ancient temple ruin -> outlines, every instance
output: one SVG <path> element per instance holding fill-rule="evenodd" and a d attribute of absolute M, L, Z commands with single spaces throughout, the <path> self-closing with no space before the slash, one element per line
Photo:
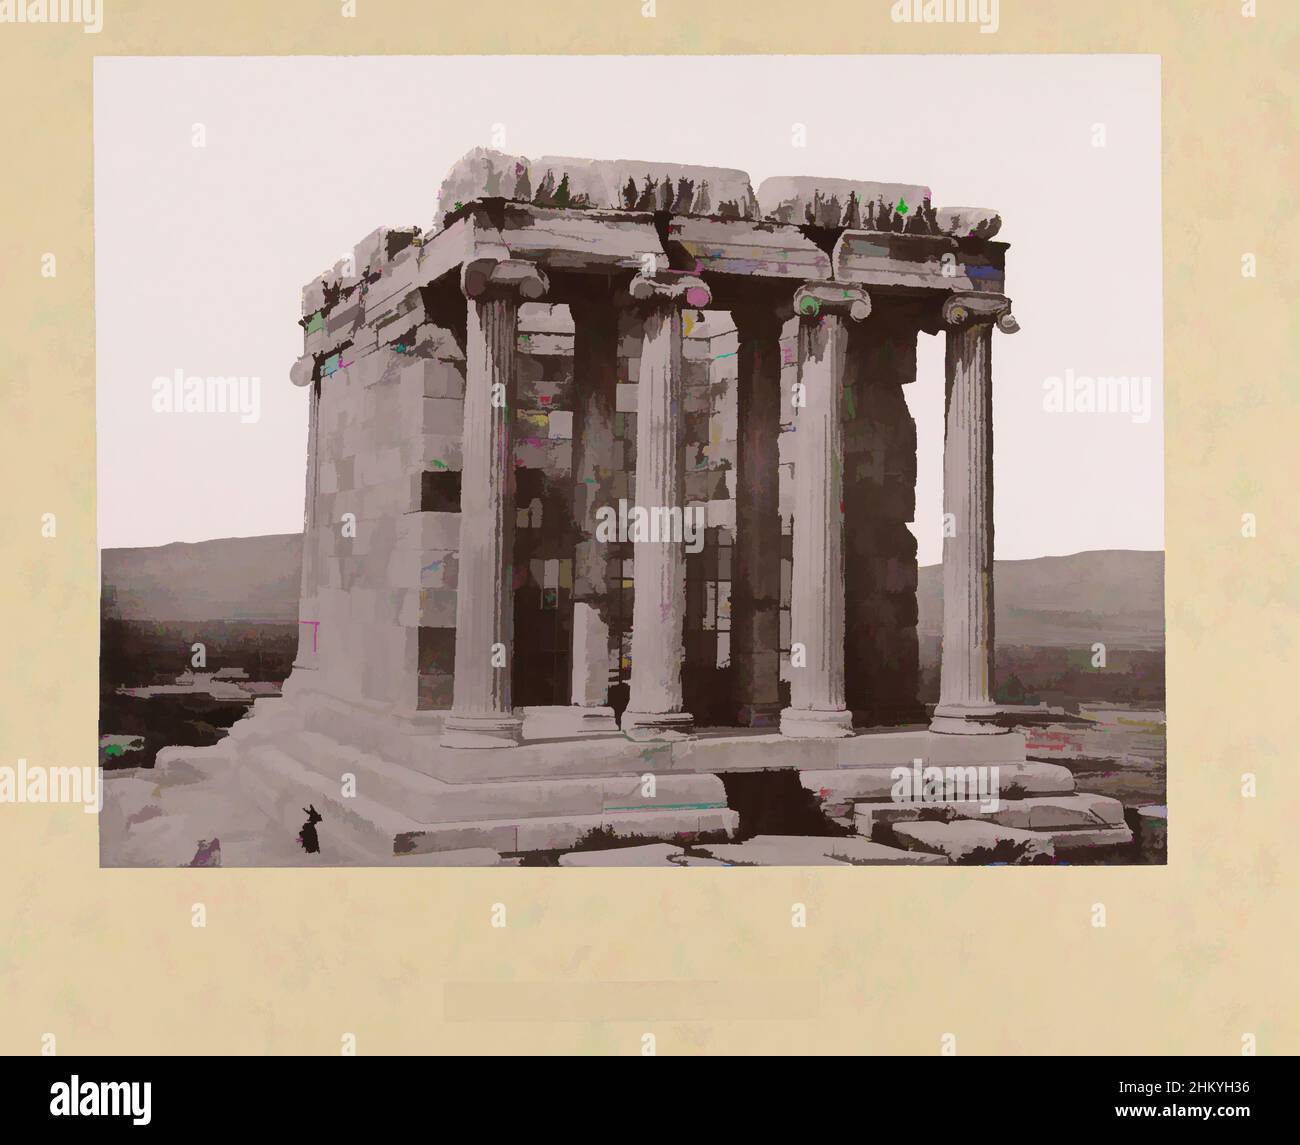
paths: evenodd
<path fill-rule="evenodd" d="M 307 391 L 310 420 L 299 655 L 281 700 L 261 702 L 224 745 L 263 808 L 291 825 L 309 800 L 355 841 L 354 855 L 406 855 L 480 847 L 507 854 L 570 846 L 594 830 L 653 839 L 724 838 L 738 826 L 722 777 L 729 772 L 788 769 L 828 817 L 870 836 L 874 823 L 907 817 L 890 799 L 897 766 L 999 766 L 1007 814 L 987 820 L 1054 846 L 1114 843 L 1128 838 L 1117 802 L 1076 794 L 1066 769 L 1025 761 L 1023 737 L 1000 726 L 992 700 L 992 349 L 995 331 L 1015 332 L 995 212 L 934 206 L 928 187 L 801 177 L 768 179 L 755 192 L 743 171 L 668 164 L 511 156 L 476 150 L 444 180 L 432 228 L 380 228 L 303 291 L 304 350 L 291 379 Z M 930 717 L 917 699 L 915 433 L 902 388 L 915 383 L 919 334 L 946 338 L 944 616 L 940 702 Z M 355 797 L 338 796 L 340 775 L 356 776 Z"/>

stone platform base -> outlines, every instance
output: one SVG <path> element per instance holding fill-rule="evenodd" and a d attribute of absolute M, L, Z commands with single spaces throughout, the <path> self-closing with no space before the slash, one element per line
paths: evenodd
<path fill-rule="evenodd" d="M 610 865 L 629 865 L 626 842 L 667 844 L 682 851 L 672 865 L 930 864 L 979 860 L 986 852 L 1024 862 L 1066 850 L 1129 841 L 1117 801 L 1076 794 L 1066 768 L 1024 761 L 1023 736 L 952 736 L 921 729 L 859 733 L 832 740 L 793 739 L 759 729 L 707 729 L 684 741 L 647 743 L 595 731 L 553 738 L 573 725 L 553 708 L 525 712 L 519 747 L 459 749 L 443 746 L 440 713 L 394 715 L 299 691 L 287 698 L 263 700 L 213 748 L 164 748 L 155 768 L 107 773 L 100 857 L 105 866 L 164 865 L 492 865 L 537 852 L 592 856 L 566 865 L 594 865 L 607 853 Z M 728 772 L 792 769 L 844 838 L 765 836 L 730 845 L 740 826 L 720 777 Z M 996 813 L 959 801 L 922 807 L 893 800 L 895 770 L 921 758 L 927 766 L 997 768 L 1002 802 Z M 309 808 L 315 808 L 320 851 L 308 855 L 297 842 Z"/>

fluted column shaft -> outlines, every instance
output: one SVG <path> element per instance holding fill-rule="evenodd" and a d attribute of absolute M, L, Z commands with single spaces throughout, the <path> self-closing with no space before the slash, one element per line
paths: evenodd
<path fill-rule="evenodd" d="M 870 300 L 863 289 L 824 282 L 804 286 L 795 295 L 795 310 L 799 318 L 798 378 L 802 404 L 796 406 L 794 443 L 793 544 L 791 618 L 791 706 L 781 713 L 781 733 L 796 737 L 833 738 L 852 734 L 852 717 L 845 704 L 844 669 L 845 606 L 843 512 L 844 463 L 843 396 L 851 322 L 862 321 L 870 312 Z"/>
<path fill-rule="evenodd" d="M 513 432 L 517 377 L 516 364 L 517 313 L 520 300 L 541 298 L 547 282 L 532 265 L 514 260 L 468 263 L 462 271 L 462 287 L 468 299 L 456 641 L 453 707 L 444 724 L 443 744 L 458 747 L 497 747 L 514 745 L 521 737 L 521 722 L 512 711 L 511 684 L 514 597 L 513 566 L 515 499 Z"/>
<path fill-rule="evenodd" d="M 636 509 L 648 513 L 684 512 L 682 323 L 681 306 L 705 307 L 710 300 L 709 291 L 697 277 L 662 271 L 654 276 L 636 276 L 630 291 L 643 310 L 643 333 L 637 392 L 637 456 L 635 480 Z M 629 706 L 622 719 L 623 732 L 633 739 L 676 739 L 691 734 L 694 719 L 683 705 L 682 668 L 685 657 L 686 569 L 684 539 L 660 537 L 635 541 L 633 555 L 634 591 L 631 676 Z"/>
<path fill-rule="evenodd" d="M 995 325 L 1011 333 L 1018 328 L 1010 312 L 1010 302 L 1002 295 L 965 293 L 952 295 L 943 306 L 943 317 L 947 332 L 944 454 L 943 627 L 939 703 L 931 726 L 935 731 L 966 734 L 1004 731 L 985 721 L 993 715 L 994 612 L 993 433 L 991 359 L 992 332 Z"/>

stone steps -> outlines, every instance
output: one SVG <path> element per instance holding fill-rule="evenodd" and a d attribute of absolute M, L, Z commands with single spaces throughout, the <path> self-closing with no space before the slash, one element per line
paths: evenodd
<path fill-rule="evenodd" d="M 232 743 L 243 746 L 255 743 L 270 742 L 302 727 L 302 717 L 300 711 L 284 698 L 262 698 L 254 701 L 251 711 L 231 726 L 225 738 Z"/>
<path fill-rule="evenodd" d="M 420 865 L 417 856 L 471 849 L 511 852 L 559 849 L 571 846 L 598 828 L 624 836 L 675 837 L 736 830 L 738 815 L 724 807 L 686 808 L 668 805 L 602 810 L 592 814 L 532 815 L 422 822 L 409 815 L 409 805 L 397 811 L 386 802 L 363 794 L 362 772 L 358 771 L 358 794 L 346 798 L 336 777 L 314 770 L 282 748 L 259 744 L 240 761 L 240 778 L 248 794 L 272 821 L 295 836 L 305 819 L 303 808 L 310 804 L 325 818 L 318 828 L 323 855 L 328 847 L 341 857 L 329 861 L 391 863 L 407 857 L 411 865 Z M 519 795 L 533 789 L 533 811 L 537 810 L 536 789 L 521 783 Z M 435 781 L 415 775 L 412 786 Z M 500 802 L 491 803 L 499 813 Z"/>
<path fill-rule="evenodd" d="M 569 849 L 598 829 L 627 838 L 635 837 L 650 840 L 670 839 L 691 844 L 697 836 L 718 833 L 733 834 L 738 826 L 738 814 L 728 809 L 706 810 L 649 809 L 630 813 L 522 817 L 422 825 L 396 839 L 394 845 L 396 854 L 419 854 L 471 847 L 488 847 L 503 853 Z"/>
<path fill-rule="evenodd" d="M 525 818 L 629 813 L 670 810 L 699 811 L 726 810 L 726 792 L 721 780 L 711 774 L 655 774 L 655 796 L 643 796 L 641 775 L 583 777 L 552 780 L 504 780 L 485 783 L 451 784 L 336 742 L 316 732 L 300 732 L 277 745 L 301 763 L 341 785 L 343 774 L 355 775 L 357 792 L 399 810 L 422 825 L 520 816 Z"/>
<path fill-rule="evenodd" d="M 239 775 L 244 791 L 273 824 L 294 840 L 306 819 L 303 808 L 312 804 L 324 819 L 317 827 L 323 865 L 351 865 L 392 862 L 394 841 L 399 835 L 419 829 L 419 824 L 405 815 L 365 796 L 343 797 L 339 783 L 308 768 L 278 747 L 258 744 L 240 758 Z"/>
<path fill-rule="evenodd" d="M 236 755 L 225 740 L 204 748 L 170 747 L 160 751 L 155 769 L 141 769 L 133 774 L 115 774 L 106 781 L 104 807 L 101 819 L 101 862 L 106 866 L 189 866 L 200 853 L 201 845 L 220 840 L 220 866 L 293 865 L 293 856 L 263 812 L 242 793 Z"/>

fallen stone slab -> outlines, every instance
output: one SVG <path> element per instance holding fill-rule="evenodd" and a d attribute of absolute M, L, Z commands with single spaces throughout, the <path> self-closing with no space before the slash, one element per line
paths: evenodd
<path fill-rule="evenodd" d="M 829 852 L 831 857 L 851 865 L 947 865 L 947 856 L 905 850 L 858 837 L 835 838 Z"/>
<path fill-rule="evenodd" d="M 938 821 L 969 819 L 1025 830 L 1056 832 L 1077 829 L 1092 829 L 1124 826 L 1123 804 L 1113 798 L 1085 793 L 1077 793 L 1063 796 L 1016 799 L 1000 798 L 992 810 L 988 802 L 977 800 L 944 800 L 905 802 L 859 802 L 854 805 L 854 828 L 859 835 L 870 837 L 876 826 L 926 819 Z"/>
<path fill-rule="evenodd" d="M 805 770 L 800 773 L 800 783 L 820 801 L 824 809 L 839 807 L 847 803 L 863 801 L 890 801 L 898 781 L 893 773 L 898 769 L 893 765 L 876 766 L 847 766 L 826 770 Z M 1033 761 L 1025 762 L 999 762 L 995 760 L 987 764 L 976 762 L 967 766 L 998 767 L 997 783 L 1001 797 L 1008 800 L 1034 796 L 1071 794 L 1075 788 L 1073 776 L 1069 769 L 1059 765 Z"/>
<path fill-rule="evenodd" d="M 661 843 L 568 853 L 560 856 L 558 865 L 568 867 L 649 867 L 679 865 L 670 860 L 685 857 L 685 853 L 681 848 Z"/>
<path fill-rule="evenodd" d="M 1073 862 L 1085 861 L 1085 852 L 1104 851 L 1131 843 L 1134 833 L 1126 826 L 1089 829 L 1078 829 L 1062 830 L 1043 833 L 1052 839 L 1057 857 L 1067 857 Z"/>
<path fill-rule="evenodd" d="M 1012 817 L 1019 811 L 1023 816 L 1024 822 L 1009 818 L 998 821 L 1035 830 L 1049 830 L 1056 831 L 1074 828 L 1124 827 L 1124 808 L 1120 801 L 1110 797 L 1080 792 L 1073 795 L 1053 798 L 1031 798 L 1003 803 L 1002 813 Z"/>
<path fill-rule="evenodd" d="M 797 847 L 777 846 L 757 846 L 751 843 L 738 844 L 725 844 L 709 849 L 709 855 L 732 866 L 843 866 L 840 861 L 824 854 L 812 852 Z"/>
<path fill-rule="evenodd" d="M 892 829 L 894 836 L 907 847 L 945 855 L 954 863 L 1000 863 L 1022 864 L 1054 858 L 1055 852 L 1052 838 L 1028 831 L 972 820 L 955 820 L 951 822 L 925 821 L 895 824 Z"/>
<path fill-rule="evenodd" d="M 915 865 L 943 864 L 947 861 L 943 856 L 919 854 L 854 837 L 760 835 L 740 844 L 704 844 L 694 848 L 714 858 L 736 865 L 777 866 L 886 865 L 890 864 Z"/>

